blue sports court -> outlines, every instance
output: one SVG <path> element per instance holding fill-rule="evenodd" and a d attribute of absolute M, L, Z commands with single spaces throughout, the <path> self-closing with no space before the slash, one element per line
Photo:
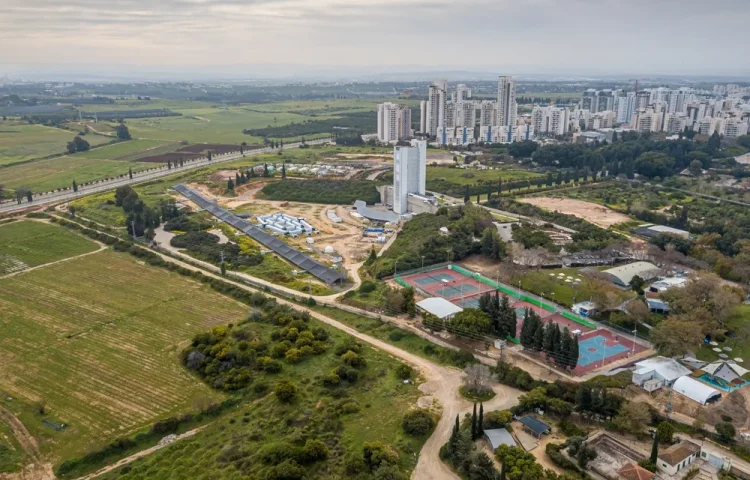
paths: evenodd
<path fill-rule="evenodd" d="M 596 335 L 579 341 L 579 356 L 578 365 L 584 367 L 596 363 L 629 350 L 626 346 L 619 344 L 609 346 L 605 346 L 606 338 L 600 335 Z"/>

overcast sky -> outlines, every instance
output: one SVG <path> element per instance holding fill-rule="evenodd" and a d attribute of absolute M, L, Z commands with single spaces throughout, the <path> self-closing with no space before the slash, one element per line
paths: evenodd
<path fill-rule="evenodd" d="M 0 74 L 11 66 L 64 71 L 95 67 L 108 71 L 140 69 L 147 70 L 178 70 L 199 67 L 238 65 L 241 72 L 253 65 L 299 65 L 301 73 L 320 65 L 352 69 L 361 73 L 364 67 L 387 67 L 397 70 L 443 69 L 448 70 L 474 69 L 502 73 L 545 73 L 744 74 L 750 73 L 748 29 L 750 25 L 750 0 L 415 0 L 0 0 Z"/>

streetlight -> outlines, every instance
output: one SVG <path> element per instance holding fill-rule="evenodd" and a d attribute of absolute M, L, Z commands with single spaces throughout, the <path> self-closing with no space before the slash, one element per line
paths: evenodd
<path fill-rule="evenodd" d="M 421 256 L 422 262 L 422 272 L 424 272 L 424 262 L 425 256 Z"/>
<path fill-rule="evenodd" d="M 397 278 L 397 266 L 398 260 L 395 260 L 394 263 L 394 279 Z"/>

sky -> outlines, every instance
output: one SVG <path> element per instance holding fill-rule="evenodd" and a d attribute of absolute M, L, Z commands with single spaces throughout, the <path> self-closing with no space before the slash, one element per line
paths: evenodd
<path fill-rule="evenodd" d="M 726 75 L 750 75 L 747 29 L 750 24 L 750 0 L 497 0 L 1 0 L 0 5 L 0 75 L 16 71 L 99 72 L 177 72 L 187 74 L 286 74 L 318 72 L 361 73 L 373 71 L 490 71 L 505 74 L 532 73 Z"/>

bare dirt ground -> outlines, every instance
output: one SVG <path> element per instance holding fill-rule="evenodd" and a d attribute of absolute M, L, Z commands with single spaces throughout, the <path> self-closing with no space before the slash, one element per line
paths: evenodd
<path fill-rule="evenodd" d="M 28 431 L 24 425 L 11 412 L 0 404 L 0 421 L 9 425 L 12 431 L 14 436 L 28 457 L 31 463 L 19 472 L 10 474 L 0 474 L 0 479 L 5 480 L 51 480 L 55 479 L 51 465 L 42 463 L 37 441 Z"/>
<path fill-rule="evenodd" d="M 362 221 L 349 215 L 349 209 L 343 206 L 317 204 L 297 202 L 275 201 L 259 198 L 259 194 L 266 182 L 254 182 L 235 190 L 237 197 L 222 197 L 205 185 L 195 183 L 187 185 L 205 196 L 213 199 L 221 206 L 228 209 L 239 209 L 243 211 L 250 211 L 253 215 L 280 212 L 297 217 L 303 217 L 322 233 L 312 236 L 314 244 L 308 244 L 304 235 L 295 239 L 285 238 L 285 242 L 294 247 L 315 257 L 319 260 L 330 263 L 331 257 L 323 253 L 325 246 L 331 246 L 336 254 L 342 256 L 344 268 L 349 272 L 350 278 L 357 279 L 356 271 L 368 255 L 373 245 L 378 252 L 383 245 L 375 243 L 375 237 L 362 237 L 362 229 L 365 225 Z M 327 210 L 334 210 L 343 221 L 339 223 L 333 223 L 327 216 Z M 314 252 L 309 252 L 307 248 L 312 248 Z"/>
<path fill-rule="evenodd" d="M 604 228 L 608 228 L 616 224 L 626 222 L 630 220 L 628 216 L 614 211 L 606 207 L 593 203 L 579 200 L 547 197 L 533 197 L 529 198 L 519 198 L 518 201 L 531 204 L 538 207 L 548 210 L 576 216 Z"/>

